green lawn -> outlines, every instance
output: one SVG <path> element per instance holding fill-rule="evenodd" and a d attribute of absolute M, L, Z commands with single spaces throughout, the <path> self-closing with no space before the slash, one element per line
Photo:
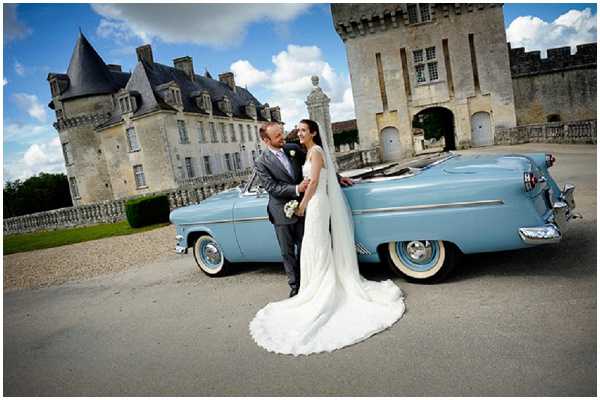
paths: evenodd
<path fill-rule="evenodd" d="M 147 226 L 140 228 L 131 228 L 126 220 L 118 223 L 106 224 L 101 224 L 85 227 L 65 229 L 53 231 L 3 236 L 4 251 L 4 255 L 54 247 L 70 244 L 99 239 L 107 237 L 125 235 L 147 231 L 168 225 L 170 223 L 163 223 Z"/>

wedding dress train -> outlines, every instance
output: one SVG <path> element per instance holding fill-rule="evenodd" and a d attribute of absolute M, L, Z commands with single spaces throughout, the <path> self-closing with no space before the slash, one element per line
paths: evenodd
<path fill-rule="evenodd" d="M 307 205 L 305 213 L 305 230 L 301 249 L 299 293 L 294 297 L 269 304 L 259 311 L 249 325 L 251 335 L 258 345 L 272 352 L 297 355 L 332 351 L 358 342 L 389 327 L 401 318 L 405 310 L 403 293 L 390 279 L 383 282 L 369 281 L 360 276 L 354 245 L 353 230 L 347 216 L 338 209 L 348 205 L 332 202 L 329 196 L 336 188 L 341 193 L 337 179 L 332 184 L 333 165 L 324 150 L 316 145 L 312 148 L 325 156 L 327 167 L 321 171 L 316 192 Z M 308 156 L 303 168 L 303 176 L 310 176 L 311 165 Z M 330 234 L 330 216 L 332 224 L 332 234 Z M 342 222 L 351 226 L 341 227 Z M 337 184 L 337 188 L 329 187 Z M 340 239 L 347 242 L 341 244 Z M 338 214 L 331 213 L 337 210 Z"/>

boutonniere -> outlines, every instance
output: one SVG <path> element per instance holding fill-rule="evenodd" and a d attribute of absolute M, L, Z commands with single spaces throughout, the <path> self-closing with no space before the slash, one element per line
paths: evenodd
<path fill-rule="evenodd" d="M 290 154 L 291 157 L 294 157 L 296 153 L 296 152 L 295 150 L 291 150 L 289 154 Z"/>

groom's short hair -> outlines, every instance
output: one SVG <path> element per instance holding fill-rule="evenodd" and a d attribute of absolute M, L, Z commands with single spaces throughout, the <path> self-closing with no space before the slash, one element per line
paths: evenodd
<path fill-rule="evenodd" d="M 263 124 L 259 129 L 259 134 L 261 139 L 264 140 L 267 138 L 268 138 L 267 129 L 270 127 L 275 126 L 279 126 L 280 124 L 276 122 L 271 121 Z"/>

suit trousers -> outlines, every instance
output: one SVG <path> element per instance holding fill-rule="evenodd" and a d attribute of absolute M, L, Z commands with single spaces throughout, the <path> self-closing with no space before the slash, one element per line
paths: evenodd
<path fill-rule="evenodd" d="M 298 222 L 291 224 L 280 224 L 274 225 L 275 230 L 281 251 L 284 268 L 288 277 L 288 284 L 293 289 L 298 289 L 300 285 L 300 255 L 303 235 L 304 233 L 304 218 L 298 218 Z"/>

